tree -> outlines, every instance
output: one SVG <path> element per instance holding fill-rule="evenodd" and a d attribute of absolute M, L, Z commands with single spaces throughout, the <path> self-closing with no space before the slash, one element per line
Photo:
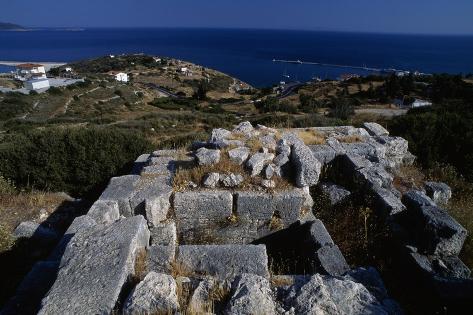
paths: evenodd
<path fill-rule="evenodd" d="M 351 116 L 354 114 L 354 107 L 348 99 L 344 98 L 337 98 L 332 101 L 332 104 L 330 110 L 330 116 L 334 117 L 339 119 L 346 120 Z"/>
<path fill-rule="evenodd" d="M 193 97 L 195 99 L 199 100 L 199 101 L 208 99 L 207 98 L 207 93 L 209 89 L 208 83 L 206 81 L 202 80 L 201 80 L 198 85 L 194 92 Z"/>

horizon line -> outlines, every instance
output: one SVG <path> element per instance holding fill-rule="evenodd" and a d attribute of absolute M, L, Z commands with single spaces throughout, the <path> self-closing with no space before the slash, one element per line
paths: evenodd
<path fill-rule="evenodd" d="M 464 36 L 468 37 L 473 36 L 473 33 L 439 33 L 417 32 L 409 33 L 411 32 L 379 31 L 357 30 L 340 30 L 318 29 L 279 28 L 251 27 L 205 26 L 26 26 L 20 25 L 25 30 L 56 29 L 135 29 L 191 29 L 200 30 L 198 29 L 206 30 L 231 30 L 276 31 L 286 31 L 309 32 L 340 33 L 366 34 L 387 35 L 436 36 Z"/>

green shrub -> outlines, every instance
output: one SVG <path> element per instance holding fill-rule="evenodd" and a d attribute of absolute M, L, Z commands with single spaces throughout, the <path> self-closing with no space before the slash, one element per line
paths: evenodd
<path fill-rule="evenodd" d="M 83 129 L 63 129 L 49 128 L 45 130 L 37 130 L 7 135 L 0 145 L 0 172 L 6 177 L 11 179 L 20 187 L 28 186 L 40 189 L 59 191 L 65 191 L 75 195 L 80 195 L 95 189 L 102 189 L 101 185 L 106 184 L 110 177 L 123 172 L 127 173 L 127 167 L 138 155 L 151 150 L 151 144 L 139 134 L 113 129 L 101 129 L 97 128 Z"/>
<path fill-rule="evenodd" d="M 48 93 L 51 95 L 59 95 L 63 94 L 62 90 L 60 88 L 56 87 L 51 87 L 48 89 Z"/>

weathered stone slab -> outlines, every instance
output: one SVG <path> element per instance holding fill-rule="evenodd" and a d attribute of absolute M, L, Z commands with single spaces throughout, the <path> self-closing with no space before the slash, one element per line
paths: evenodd
<path fill-rule="evenodd" d="M 176 246 L 173 244 L 168 246 L 164 245 L 153 245 L 149 247 L 147 255 L 147 267 L 148 271 L 151 271 L 159 273 L 171 273 L 172 269 L 172 264 L 175 259 L 175 250 Z"/>
<path fill-rule="evenodd" d="M 339 249 L 337 245 L 326 245 L 317 250 L 316 255 L 318 261 L 323 271 L 328 274 L 334 276 L 339 276 L 344 274 L 350 269 L 343 255 Z"/>
<path fill-rule="evenodd" d="M 426 182 L 425 185 L 426 194 L 437 204 L 442 205 L 447 205 L 452 195 L 452 191 L 451 189 L 447 184 L 439 182 Z"/>
<path fill-rule="evenodd" d="M 317 219 L 312 222 L 308 223 L 310 224 L 309 235 L 310 242 L 316 247 L 314 248 L 320 248 L 324 246 L 326 246 L 335 245 L 331 237 L 326 229 L 324 225 L 320 220 Z"/>
<path fill-rule="evenodd" d="M 264 277 L 269 277 L 268 264 L 268 258 L 266 252 L 266 247 L 262 245 L 183 245 L 178 248 L 177 262 L 185 269 L 196 274 L 212 275 L 220 279 L 228 279 L 233 276 L 245 273 L 255 274 Z"/>
<path fill-rule="evenodd" d="M 171 184 L 171 177 L 164 175 L 149 175 L 141 177 L 135 188 L 135 193 L 130 200 L 130 205 L 135 214 L 140 214 L 144 215 L 152 227 L 167 219 L 167 215 L 170 207 L 170 198 L 173 191 Z"/>
<path fill-rule="evenodd" d="M 141 174 L 144 175 L 160 175 L 171 176 L 176 169 L 176 158 L 173 156 L 159 156 L 155 157 L 150 157 L 148 165 L 143 168 Z M 190 157 L 187 159 L 191 159 Z"/>
<path fill-rule="evenodd" d="M 231 161 L 240 165 L 244 163 L 247 159 L 250 153 L 250 152 L 249 148 L 245 147 L 238 147 L 227 152 Z"/>
<path fill-rule="evenodd" d="M 383 136 L 381 137 L 377 137 L 376 140 L 386 148 L 386 156 L 403 157 L 408 151 L 408 142 L 404 139 L 400 137 L 393 137 Z"/>
<path fill-rule="evenodd" d="M 171 221 L 172 222 L 160 223 L 150 229 L 151 241 L 151 245 L 158 245 L 175 246 L 177 242 L 177 238 L 176 225 L 175 223 Z"/>
<path fill-rule="evenodd" d="M 325 182 L 319 184 L 322 194 L 327 198 L 330 203 L 331 206 L 334 206 L 346 200 L 350 197 L 351 193 L 351 192 L 340 186 L 330 182 Z"/>
<path fill-rule="evenodd" d="M 64 314 L 65 311 L 71 314 L 109 314 L 113 309 L 118 299 L 121 289 L 129 277 L 134 274 L 135 259 L 138 252 L 149 245 L 149 233 L 145 219 L 141 216 L 137 216 L 120 220 L 106 227 L 98 227 L 87 233 L 77 233 L 68 244 L 61 260 L 59 272 L 55 282 L 48 294 L 42 301 L 42 305 L 39 314 Z"/>
<path fill-rule="evenodd" d="M 214 188 L 218 185 L 220 178 L 220 174 L 218 173 L 213 172 L 206 175 L 203 181 L 203 185 L 208 188 Z"/>
<path fill-rule="evenodd" d="M 118 202 L 115 200 L 97 200 L 91 207 L 88 212 L 87 215 L 99 224 L 106 224 L 104 225 L 110 224 L 116 221 L 120 218 L 120 212 Z"/>
<path fill-rule="evenodd" d="M 140 174 L 144 167 L 148 165 L 149 161 L 149 158 L 152 156 L 149 154 L 142 154 L 144 155 L 140 155 L 135 161 L 131 172 L 132 175 L 140 175 Z"/>
<path fill-rule="evenodd" d="M 210 137 L 209 142 L 213 142 L 214 143 L 225 140 L 231 137 L 232 135 L 233 134 L 229 131 L 225 129 L 221 128 L 215 128 L 217 129 L 213 129 Z"/>
<path fill-rule="evenodd" d="M 134 215 L 134 212 L 130 204 L 130 200 L 135 194 L 135 188 L 141 177 L 137 175 L 126 175 L 119 177 L 115 177 L 111 179 L 107 187 L 98 200 L 113 200 L 117 201 L 120 209 L 120 214 L 126 217 L 130 217 Z"/>
<path fill-rule="evenodd" d="M 416 224 L 419 228 L 415 232 L 418 238 L 419 246 L 428 253 L 447 256 L 456 255 L 460 253 L 468 233 L 466 229 L 455 220 L 444 210 L 434 206 L 423 206 L 416 209 L 409 209 L 412 220 L 415 220 Z"/>
<path fill-rule="evenodd" d="M 293 190 L 287 191 L 276 192 L 272 194 L 268 193 L 248 192 L 238 192 L 236 196 L 237 200 L 236 203 L 238 216 L 252 220 L 269 221 L 273 215 L 277 212 L 285 225 L 289 225 L 295 222 L 300 218 L 301 210 L 305 202 L 306 198 L 302 191 L 298 190 Z"/>
<path fill-rule="evenodd" d="M 293 145 L 291 153 L 291 161 L 294 165 L 296 172 L 295 176 L 296 184 L 299 187 L 312 186 L 318 183 L 319 178 L 321 171 L 321 164 L 314 156 L 311 151 L 309 147 L 302 143 Z"/>
<path fill-rule="evenodd" d="M 218 285 L 214 278 L 208 277 L 200 281 L 192 294 L 191 298 L 189 300 L 188 307 L 187 309 L 189 314 L 204 314 L 208 313 L 212 311 L 212 299 L 211 294 L 214 287 Z"/>
<path fill-rule="evenodd" d="M 220 160 L 220 154 L 221 156 L 220 150 L 216 150 L 204 148 L 201 148 L 197 150 L 195 155 L 198 163 L 200 165 L 213 165 L 219 162 Z"/>
<path fill-rule="evenodd" d="M 251 172 L 251 176 L 256 176 L 261 173 L 265 165 L 271 163 L 275 156 L 271 153 L 254 153 L 246 163 L 247 167 L 249 168 Z"/>
<path fill-rule="evenodd" d="M 402 201 L 406 206 L 408 208 L 414 208 L 418 209 L 422 206 L 435 206 L 435 203 L 424 193 L 420 191 L 411 190 L 403 195 L 402 197 Z"/>
<path fill-rule="evenodd" d="M 399 213 L 405 210 L 406 208 L 399 198 L 391 191 L 384 188 L 379 187 L 375 187 L 373 190 L 374 199 L 376 206 L 376 210 L 379 210 L 382 215 L 394 215 Z"/>
<path fill-rule="evenodd" d="M 261 136 L 259 139 L 261 143 L 263 148 L 267 148 L 271 150 L 275 150 L 276 148 L 276 140 L 274 134 L 266 134 L 268 135 Z"/>
<path fill-rule="evenodd" d="M 384 146 L 377 143 L 365 142 L 358 142 L 356 143 L 343 143 L 341 144 L 345 151 L 349 154 L 354 154 L 376 161 L 385 158 L 386 154 L 386 149 Z"/>
<path fill-rule="evenodd" d="M 348 314 L 352 315 L 369 314 L 389 314 L 383 306 L 362 284 L 346 279 L 317 274 L 311 277 L 307 276 L 299 277 L 295 279 L 295 284 L 289 287 L 285 293 L 284 303 L 287 310 L 293 307 L 295 314 Z"/>
<path fill-rule="evenodd" d="M 59 239 L 59 235 L 55 230 L 31 221 L 26 221 L 20 223 L 13 232 L 13 236 L 17 239 L 21 239 L 23 238 L 41 242 L 43 243 L 50 244 L 55 242 Z"/>
<path fill-rule="evenodd" d="M 321 144 L 323 145 L 308 145 L 311 150 L 314 157 L 324 165 L 329 163 L 333 161 L 335 157 L 339 155 L 337 151 L 330 146 L 326 144 Z"/>
<path fill-rule="evenodd" d="M 151 272 L 146 275 L 146 276 L 133 290 L 132 292 L 125 302 L 123 313 L 129 315 L 154 314 L 174 314 L 179 310 L 179 306 L 177 292 L 177 286 L 175 280 L 169 275 Z"/>
<path fill-rule="evenodd" d="M 355 172 L 355 182 L 358 184 L 365 185 L 369 188 L 375 189 L 380 187 L 387 188 L 391 188 L 392 184 L 394 178 L 392 174 L 386 171 L 386 169 L 381 165 L 376 163 L 372 163 L 371 167 L 361 168 Z"/>
<path fill-rule="evenodd" d="M 233 197 L 231 193 L 227 191 L 203 191 L 199 192 L 181 192 L 175 193 L 174 200 L 175 215 L 178 221 L 186 220 L 190 221 L 207 220 L 217 221 L 228 218 L 232 214 L 233 202 Z"/>
<path fill-rule="evenodd" d="M 241 174 L 237 174 L 231 173 L 229 174 L 224 174 L 220 176 L 220 178 L 221 182 L 224 187 L 232 188 L 237 187 L 243 183 L 244 179 L 242 175 Z"/>
<path fill-rule="evenodd" d="M 363 125 L 363 126 L 371 136 L 389 136 L 389 131 L 388 131 L 383 127 L 377 123 L 371 122 L 365 122 Z"/>
<path fill-rule="evenodd" d="M 254 274 L 241 274 L 233 281 L 231 291 L 231 297 L 227 305 L 226 310 L 226 314 L 276 314 L 276 309 L 275 304 L 272 297 L 272 293 L 269 281 L 265 278 Z"/>
<path fill-rule="evenodd" d="M 242 122 L 236 126 L 233 130 L 234 133 L 241 133 L 249 136 L 254 130 L 254 128 L 250 122 L 246 121 L 244 122 Z"/>
<path fill-rule="evenodd" d="M 379 273 L 374 267 L 361 267 L 349 271 L 344 277 L 346 279 L 363 284 L 379 301 L 383 301 L 384 299 L 388 298 L 388 294 L 387 290 Z"/>
<path fill-rule="evenodd" d="M 92 218 L 87 215 L 83 215 L 85 216 L 80 216 L 74 219 L 74 220 L 65 233 L 58 244 L 50 255 L 49 254 L 48 260 L 53 261 L 59 261 L 63 255 L 68 243 L 76 233 L 86 233 L 94 228 L 98 224 Z"/>

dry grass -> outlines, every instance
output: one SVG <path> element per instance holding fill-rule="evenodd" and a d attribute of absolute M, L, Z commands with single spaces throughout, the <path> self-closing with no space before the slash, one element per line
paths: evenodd
<path fill-rule="evenodd" d="M 420 189 L 424 185 L 425 177 L 421 169 L 414 165 L 411 166 L 401 166 L 399 170 L 396 171 L 393 183 L 394 187 L 402 193 L 406 192 L 413 189 Z"/>
<path fill-rule="evenodd" d="M 193 275 L 193 273 L 187 266 L 182 263 L 178 261 L 173 261 L 171 264 L 171 274 L 175 279 L 178 277 L 188 277 Z"/>
<path fill-rule="evenodd" d="M 337 140 L 342 143 L 355 143 L 362 142 L 363 140 L 363 138 L 359 135 L 346 135 L 348 136 L 344 136 L 336 137 Z"/>
<path fill-rule="evenodd" d="M 41 212 L 45 210 L 47 215 L 49 215 L 55 212 L 61 204 L 67 200 L 67 196 L 60 194 L 37 191 L 29 192 L 19 192 L 2 190 L 4 191 L 0 195 L 0 252 L 10 249 L 13 243 L 12 237 L 12 233 L 18 224 L 24 221 L 34 221 L 39 222 L 47 218 L 45 217 L 41 217 Z"/>
<path fill-rule="evenodd" d="M 14 242 L 13 237 L 10 230 L 1 225 L 0 226 L 0 253 L 10 250 L 13 245 Z"/>
<path fill-rule="evenodd" d="M 271 277 L 270 281 L 272 286 L 275 287 L 279 287 L 290 286 L 294 284 L 294 278 L 290 276 L 284 275 L 275 275 Z"/>
<path fill-rule="evenodd" d="M 221 154 L 221 158 L 219 163 L 213 165 L 199 166 L 194 164 L 189 168 L 181 168 L 177 170 L 173 180 L 174 191 L 182 191 L 186 189 L 189 182 L 193 182 L 198 185 L 202 184 L 204 177 L 208 174 L 214 172 L 221 174 L 230 174 L 228 173 L 241 174 L 244 178 L 244 182 L 240 185 L 245 187 L 249 182 L 249 176 L 245 170 L 243 165 L 239 165 L 233 162 L 229 159 L 228 154 L 226 150 L 222 150 Z"/>
<path fill-rule="evenodd" d="M 272 231 L 276 231 L 280 230 L 284 228 L 284 224 L 278 213 L 274 213 L 270 221 L 269 222 L 269 229 Z"/>
<path fill-rule="evenodd" d="M 184 314 L 187 315 L 196 315 L 211 314 L 220 313 L 218 309 L 222 307 L 221 306 L 225 305 L 229 298 L 231 293 L 230 288 L 222 283 L 215 283 L 210 290 L 208 295 L 208 299 L 205 304 L 199 305 L 199 309 L 194 309 L 188 306 Z M 187 297 L 187 301 L 186 305 L 190 304 L 189 303 L 189 297 Z"/>
<path fill-rule="evenodd" d="M 307 145 L 318 145 L 325 144 L 326 140 L 323 134 L 313 129 L 306 129 L 298 132 L 298 135 L 301 140 Z"/>
<path fill-rule="evenodd" d="M 191 293 L 190 287 L 188 283 L 183 283 L 183 281 L 178 281 L 180 280 L 176 279 L 177 289 L 178 302 L 181 310 L 181 313 L 188 315 L 192 315 L 197 314 L 191 310 L 187 311 L 186 310 L 189 303 L 189 300 L 191 296 L 192 291 Z"/>
<path fill-rule="evenodd" d="M 138 250 L 138 251 L 135 258 L 134 271 L 134 280 L 138 282 L 143 280 L 145 277 L 148 271 L 148 267 L 147 262 L 148 257 L 146 249 L 142 248 Z"/>
<path fill-rule="evenodd" d="M 246 146 L 250 149 L 250 153 L 253 154 L 259 152 L 259 151 L 262 147 L 263 146 L 261 141 L 257 138 L 250 138 L 250 139 L 246 141 Z"/>

